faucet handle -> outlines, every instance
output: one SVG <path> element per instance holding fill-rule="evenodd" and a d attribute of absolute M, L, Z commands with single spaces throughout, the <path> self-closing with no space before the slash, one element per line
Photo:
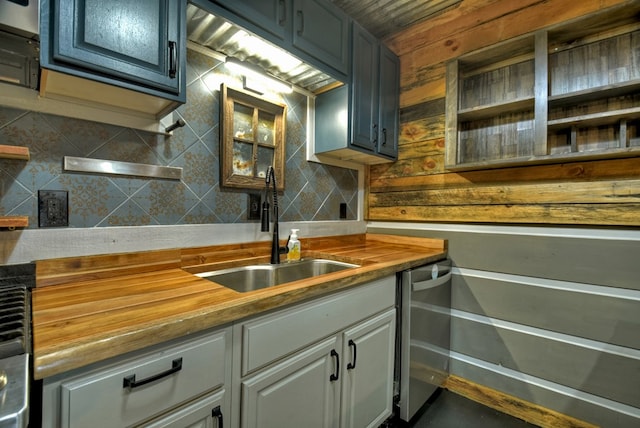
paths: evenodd
<path fill-rule="evenodd" d="M 287 254 L 289 250 L 289 249 L 288 245 L 291 237 L 291 235 L 289 235 L 286 242 L 284 246 L 279 248 L 279 253 L 282 254 Z"/>

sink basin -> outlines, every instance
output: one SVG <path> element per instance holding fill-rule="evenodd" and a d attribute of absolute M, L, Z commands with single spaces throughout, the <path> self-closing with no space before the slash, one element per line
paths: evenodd
<path fill-rule="evenodd" d="M 267 264 L 246 266 L 196 274 L 198 276 L 213 281 L 239 292 L 247 292 L 321 275 L 335 272 L 350 268 L 358 267 L 358 265 L 331 260 L 321 259 L 309 259 L 298 262 L 275 265 Z"/>

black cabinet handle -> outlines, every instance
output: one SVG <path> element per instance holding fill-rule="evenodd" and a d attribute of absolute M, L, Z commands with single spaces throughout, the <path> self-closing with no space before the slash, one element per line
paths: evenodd
<path fill-rule="evenodd" d="M 303 34 L 304 30 L 304 16 L 303 11 L 299 10 L 298 9 L 297 14 L 299 17 L 299 21 L 298 34 L 301 35 Z"/>
<path fill-rule="evenodd" d="M 382 145 L 385 146 L 386 146 L 387 142 L 387 129 L 385 128 L 382 129 L 383 137 L 383 141 Z"/>
<path fill-rule="evenodd" d="M 134 374 L 123 378 L 123 388 L 128 388 L 133 389 L 158 380 L 176 373 L 182 369 L 182 358 L 177 358 L 172 361 L 172 367 L 165 371 L 141 380 L 136 382 L 136 375 Z"/>
<path fill-rule="evenodd" d="M 177 73 L 177 53 L 176 48 L 177 50 L 176 42 L 172 41 L 168 41 L 169 55 L 169 77 L 171 78 L 175 78 Z"/>
<path fill-rule="evenodd" d="M 217 420 L 217 428 L 223 428 L 223 415 L 220 406 L 216 406 L 216 407 L 212 409 L 212 417 Z"/>
<path fill-rule="evenodd" d="M 347 365 L 347 369 L 350 370 L 355 368 L 356 366 L 357 352 L 357 348 L 356 344 L 353 340 L 349 339 L 348 346 L 353 348 L 353 357 L 352 362 L 351 362 Z"/>
<path fill-rule="evenodd" d="M 330 381 L 336 381 L 339 379 L 340 365 L 339 354 L 334 350 L 332 350 L 330 354 L 333 358 L 334 356 L 336 360 L 336 369 L 335 373 L 330 375 Z"/>
<path fill-rule="evenodd" d="M 284 26 L 284 25 L 286 21 L 287 12 L 286 7 L 286 1 L 284 0 L 280 0 L 279 2 L 281 10 L 280 18 L 279 23 L 280 26 Z"/>
<path fill-rule="evenodd" d="M 373 131 L 374 137 L 372 145 L 377 146 L 378 138 L 378 124 L 373 124 Z"/>

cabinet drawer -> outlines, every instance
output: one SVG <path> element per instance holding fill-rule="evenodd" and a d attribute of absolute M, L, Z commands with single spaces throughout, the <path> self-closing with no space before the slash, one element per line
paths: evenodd
<path fill-rule="evenodd" d="M 242 345 L 242 372 L 243 376 L 272 362 L 383 310 L 394 306 L 396 280 L 394 275 L 371 282 L 368 284 L 290 308 L 246 322 L 241 325 Z"/>
<path fill-rule="evenodd" d="M 228 339 L 228 330 L 158 352 L 106 369 L 96 371 L 62 382 L 60 386 L 61 426 L 69 428 L 129 426 L 186 401 L 207 391 L 221 387 L 225 380 L 225 351 Z M 182 366 L 177 369 L 178 361 Z"/>

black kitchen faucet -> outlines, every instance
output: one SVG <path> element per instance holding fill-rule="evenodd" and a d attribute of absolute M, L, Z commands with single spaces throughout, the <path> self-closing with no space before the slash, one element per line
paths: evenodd
<path fill-rule="evenodd" d="M 280 254 L 286 254 L 288 251 L 288 246 L 289 238 L 286 245 L 282 247 L 279 244 L 279 229 L 277 189 L 275 174 L 273 167 L 269 165 L 265 180 L 265 191 L 264 200 L 262 205 L 261 226 L 261 232 L 269 232 L 269 203 L 268 201 L 269 185 L 272 184 L 273 192 L 272 197 L 274 222 L 270 264 L 280 264 Z"/>

